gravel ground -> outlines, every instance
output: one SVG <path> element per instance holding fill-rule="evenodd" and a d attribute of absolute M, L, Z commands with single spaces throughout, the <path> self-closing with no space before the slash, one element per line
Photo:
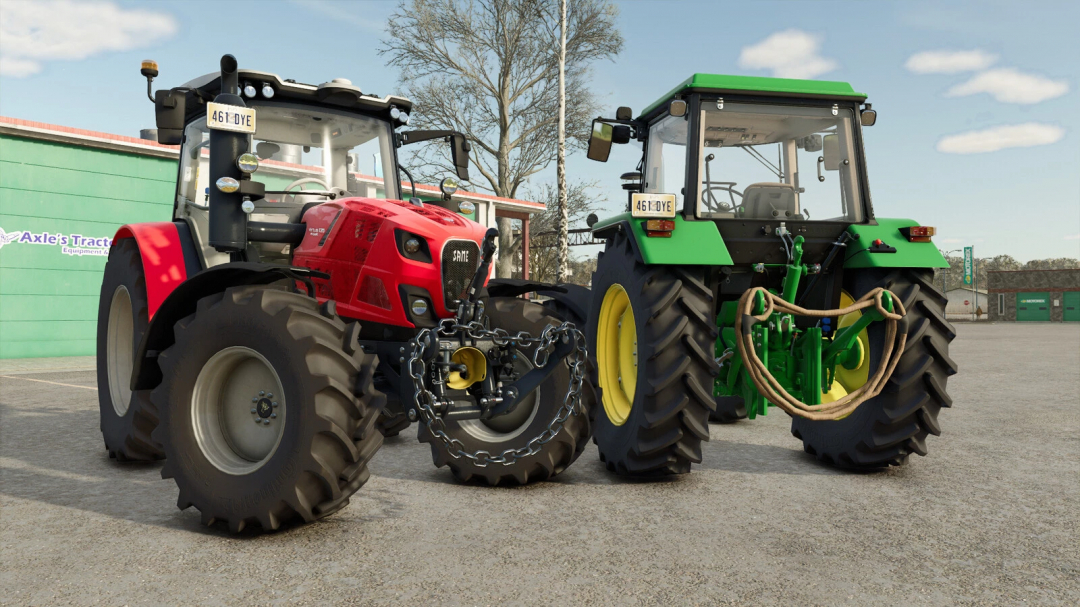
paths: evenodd
<path fill-rule="evenodd" d="M 94 373 L 88 371 L 23 369 L 0 378 L 0 604 L 229 604 L 314 603 L 492 605 L 515 604 L 1017 604 L 1080 604 L 1080 440 L 1080 325 L 961 325 L 952 352 L 962 368 L 949 385 L 956 404 L 942 414 L 943 437 L 929 439 L 930 454 L 902 468 L 871 474 L 842 473 L 816 463 L 789 434 L 787 416 L 775 410 L 764 419 L 713 428 L 703 463 L 689 475 L 663 482 L 630 482 L 606 474 L 592 448 L 558 480 L 518 489 L 456 485 L 447 470 L 433 468 L 427 448 L 408 436 L 390 440 L 373 461 L 371 480 L 344 510 L 319 523 L 264 535 L 234 536 L 201 526 L 196 510 L 177 511 L 175 485 L 159 478 L 160 465 L 120 465 L 108 459 L 99 435 Z"/>

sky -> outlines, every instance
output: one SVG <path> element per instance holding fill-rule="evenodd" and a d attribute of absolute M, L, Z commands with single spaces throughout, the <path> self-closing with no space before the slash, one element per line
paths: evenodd
<path fill-rule="evenodd" d="M 1075 32 L 1080 2 L 709 2 L 641 0 L 617 3 L 624 50 L 615 60 L 593 65 L 592 88 L 605 103 L 605 117 L 623 104 L 639 111 L 694 72 L 844 80 L 868 95 L 879 121 L 865 133 L 872 201 L 877 217 L 907 217 L 938 228 L 937 245 L 945 251 L 973 245 L 978 258 L 1007 254 L 1021 261 L 1051 257 L 1080 257 L 1080 41 Z M 401 89 L 397 74 L 376 51 L 396 2 L 315 0 L 139 2 L 118 1 L 4 0 L 0 5 L 0 115 L 127 135 L 153 126 L 154 114 L 138 69 L 142 58 L 157 59 L 162 70 L 154 88 L 175 86 L 216 69 L 221 54 L 234 53 L 243 66 L 314 84 L 343 76 L 366 91 L 385 96 Z M 615 146 L 608 164 L 593 163 L 577 152 L 568 161 L 569 179 L 598 182 L 594 192 L 606 215 L 621 211 L 626 199 L 618 175 L 634 168 L 641 153 L 630 146 Z M 554 164 L 534 179 L 534 186 L 554 179 Z"/>

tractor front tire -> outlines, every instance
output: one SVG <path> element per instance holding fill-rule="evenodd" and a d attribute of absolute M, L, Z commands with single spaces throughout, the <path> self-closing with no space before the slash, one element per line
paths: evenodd
<path fill-rule="evenodd" d="M 164 458 L 163 450 L 152 440 L 151 435 L 158 422 L 158 414 L 149 397 L 149 391 L 131 391 L 130 384 L 135 354 L 149 323 L 145 278 L 138 246 L 134 238 L 125 238 L 117 241 L 111 249 L 104 272 L 99 303 L 96 350 L 100 424 L 104 442 L 110 456 L 120 461 L 152 461 Z"/>
<path fill-rule="evenodd" d="M 593 382 L 600 387 L 602 407 L 598 407 L 594 441 L 598 446 L 600 457 L 610 471 L 623 475 L 654 476 L 689 473 L 692 463 L 702 462 L 701 442 L 709 439 L 708 419 L 716 404 L 711 390 L 719 369 L 713 354 L 717 336 L 713 294 L 705 280 L 705 268 L 690 266 L 648 266 L 638 259 L 627 236 L 620 232 L 609 239 L 592 279 L 593 296 L 589 314 L 589 354 L 594 371 Z"/>
<path fill-rule="evenodd" d="M 235 287 L 199 300 L 195 313 L 174 324 L 175 343 L 158 356 L 164 379 L 151 395 L 162 416 L 154 435 L 168 455 L 161 477 L 174 479 L 179 489 L 178 508 L 197 507 L 206 525 L 222 520 L 234 534 L 255 523 L 269 532 L 290 521 L 311 522 L 339 510 L 369 478 L 368 462 L 384 441 L 375 425 L 385 397 L 372 387 L 377 357 L 364 352 L 346 323 L 334 315 L 332 306 L 319 306 L 312 298 L 273 287 Z"/>
<path fill-rule="evenodd" d="M 558 434 L 535 454 L 518 459 L 511 464 L 491 463 L 483 465 L 467 457 L 454 457 L 444 442 L 433 434 L 427 424 L 419 423 L 418 440 L 430 444 L 434 464 L 438 467 L 448 466 L 456 478 L 462 482 L 478 480 L 492 486 L 504 484 L 518 485 L 547 480 L 562 472 L 578 458 L 587 446 L 591 428 L 590 414 L 594 409 L 595 397 L 586 380 L 581 389 L 581 410 L 567 418 Z M 544 432 L 562 407 L 570 380 L 569 366 L 564 362 L 548 377 L 532 395 L 527 395 L 511 413 L 486 420 L 444 420 L 446 435 L 460 443 L 462 449 L 470 454 L 482 450 L 496 456 L 507 450 L 527 448 L 530 441 Z M 538 338 L 547 326 L 559 326 L 565 321 L 543 305 L 523 299 L 507 297 L 489 297 L 484 301 L 491 328 L 503 328 L 512 335 L 524 331 Z M 523 350 L 526 359 L 532 359 L 535 346 Z"/>
<path fill-rule="evenodd" d="M 856 300 L 875 287 L 883 287 L 893 292 L 902 301 L 907 313 L 899 325 L 908 327 L 906 346 L 892 376 L 878 396 L 862 404 L 847 417 L 834 421 L 813 421 L 794 416 L 791 428 L 792 434 L 803 441 L 805 451 L 819 460 L 842 468 L 873 469 L 905 464 L 910 454 L 927 455 L 926 438 L 928 434 L 941 435 L 937 418 L 941 408 L 951 406 L 952 400 L 946 390 L 947 378 L 957 372 L 957 365 L 948 355 L 949 344 L 955 337 L 955 330 L 943 315 L 947 297 L 933 285 L 933 271 L 918 269 L 867 269 L 846 271 L 844 288 Z M 870 346 L 869 371 L 876 370 L 881 359 L 886 329 L 884 322 L 874 322 L 867 329 Z"/>

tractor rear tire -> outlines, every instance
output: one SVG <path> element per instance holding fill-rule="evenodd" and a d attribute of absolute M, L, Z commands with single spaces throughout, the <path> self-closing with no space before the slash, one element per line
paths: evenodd
<path fill-rule="evenodd" d="M 907 313 L 899 328 L 907 327 L 907 340 L 904 352 L 892 376 L 878 396 L 862 404 L 851 415 L 836 421 L 813 421 L 794 416 L 791 428 L 792 434 L 803 441 L 805 451 L 819 460 L 842 468 L 872 469 L 905 464 L 910 454 L 927 455 L 926 438 L 928 434 L 941 435 L 937 418 L 941 408 L 951 406 L 952 400 L 946 390 L 947 378 L 957 372 L 957 365 L 948 355 L 949 344 L 955 337 L 955 329 L 943 316 L 947 297 L 933 285 L 933 271 L 918 269 L 868 269 L 846 271 L 844 288 L 855 300 L 876 287 L 884 287 L 900 297 Z M 877 369 L 881 359 L 886 327 L 884 322 L 874 322 L 867 328 L 870 344 L 869 371 Z"/>
<path fill-rule="evenodd" d="M 701 443 L 709 439 L 708 419 L 716 404 L 711 390 L 719 369 L 713 354 L 717 332 L 712 291 L 705 282 L 705 267 L 646 265 L 637 257 L 628 238 L 622 232 L 610 237 L 593 275 L 588 337 L 594 384 L 599 387 L 603 407 L 597 407 L 594 441 L 607 468 L 618 475 L 659 476 L 690 473 L 691 464 L 702 461 Z M 614 322 L 613 312 L 605 312 L 605 302 L 614 307 L 626 304 L 622 319 L 633 319 L 633 335 L 625 333 L 620 319 L 617 331 L 612 326 L 602 330 L 613 339 L 603 353 L 598 349 L 602 324 Z M 622 382 L 626 344 L 627 339 L 634 339 L 634 379 L 627 388 Z M 604 370 L 601 365 L 615 366 Z"/>
<path fill-rule="evenodd" d="M 716 406 L 716 410 L 710 413 L 710 421 L 722 424 L 730 424 L 747 418 L 748 414 L 742 397 L 738 396 L 715 396 Z"/>
<path fill-rule="evenodd" d="M 554 439 L 544 445 L 538 453 L 517 460 L 510 465 L 490 464 L 482 466 L 466 457 L 453 458 L 444 442 L 432 434 L 427 424 L 419 423 L 418 440 L 430 444 L 434 464 L 438 467 L 448 466 L 456 478 L 462 482 L 478 480 L 492 486 L 504 484 L 518 485 L 547 480 L 562 472 L 578 458 L 587 446 L 591 428 L 590 414 L 594 409 L 595 397 L 586 380 L 581 389 L 581 404 L 585 412 L 570 415 Z M 530 441 L 545 431 L 563 405 L 570 378 L 569 366 L 564 363 L 543 382 L 534 396 L 528 397 L 510 414 L 486 420 L 445 420 L 446 435 L 459 441 L 466 452 L 473 453 L 483 450 L 497 456 L 507 450 L 527 447 Z M 524 331 L 537 338 L 548 325 L 560 326 L 565 320 L 540 304 L 523 299 L 507 297 L 489 297 L 484 302 L 490 326 L 504 329 L 513 334 Z M 535 346 L 524 350 L 528 359 L 532 356 Z"/>
<path fill-rule="evenodd" d="M 164 458 L 162 448 L 152 440 L 151 435 L 158 422 L 158 414 L 149 397 L 149 391 L 130 391 L 130 382 L 135 354 L 149 323 L 145 280 L 140 253 L 135 238 L 126 238 L 117 241 L 111 249 L 104 273 L 100 296 L 96 347 L 100 426 L 105 444 L 110 456 L 120 461 L 152 461 Z"/>
<path fill-rule="evenodd" d="M 384 440 L 375 425 L 385 397 L 372 387 L 377 357 L 363 351 L 345 322 L 309 297 L 272 287 L 243 286 L 200 299 L 195 312 L 174 325 L 175 343 L 158 356 L 164 379 L 151 395 L 162 416 L 154 435 L 168 455 L 161 477 L 174 479 L 179 489 L 178 508 L 197 507 L 208 526 L 222 520 L 234 534 L 255 523 L 269 532 L 292 520 L 311 522 L 339 510 L 369 478 L 367 464 Z"/>

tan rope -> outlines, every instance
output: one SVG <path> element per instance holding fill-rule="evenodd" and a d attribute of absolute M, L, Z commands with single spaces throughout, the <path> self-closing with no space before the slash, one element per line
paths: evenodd
<path fill-rule="evenodd" d="M 898 336 L 897 323 L 907 312 L 897 296 L 890 292 L 896 312 L 890 312 L 882 306 L 883 288 L 873 289 L 851 305 L 837 310 L 809 310 L 791 303 L 761 287 L 756 287 L 745 292 L 739 300 L 740 324 L 742 316 L 750 316 L 760 323 L 767 320 L 774 311 L 812 317 L 824 317 L 841 316 L 875 306 L 886 322 L 886 333 L 882 358 L 876 371 L 865 384 L 835 402 L 816 405 L 807 405 L 787 392 L 759 358 L 754 347 L 752 332 L 744 332 L 741 324 L 737 329 L 737 346 L 745 367 L 759 392 L 763 394 L 769 402 L 781 408 L 791 415 L 797 415 L 811 420 L 836 420 L 848 415 L 864 402 L 878 395 L 893 372 L 904 350 L 906 343 L 906 333 Z M 750 314 L 756 292 L 762 292 L 767 306 L 763 314 L 755 316 Z"/>

